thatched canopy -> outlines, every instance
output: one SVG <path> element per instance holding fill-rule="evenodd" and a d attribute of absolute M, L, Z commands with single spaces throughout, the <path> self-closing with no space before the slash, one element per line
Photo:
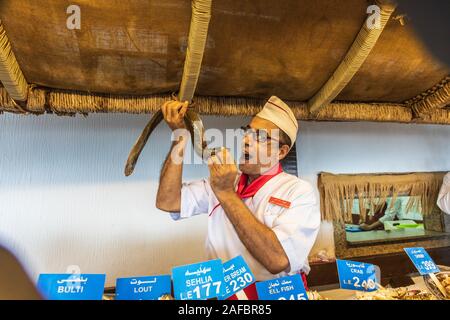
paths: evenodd
<path fill-rule="evenodd" d="M 231 0 L 212 2 L 209 25 L 195 94 L 198 98 L 198 108 L 205 113 L 232 114 L 253 114 L 263 99 L 276 95 L 291 102 L 299 119 L 396 121 L 407 122 L 450 123 L 450 108 L 449 69 L 431 55 L 414 32 L 410 21 L 403 19 L 403 13 L 385 1 L 378 3 L 385 12 L 386 23 L 376 35 L 370 30 L 363 30 L 368 16 L 366 9 L 373 2 L 362 0 L 287 0 L 282 2 L 270 0 L 253 1 Z M 86 112 L 152 112 L 169 93 L 179 91 L 185 63 L 191 20 L 191 0 L 71 1 L 81 7 L 81 30 L 69 30 L 66 26 L 68 1 L 59 0 L 3 0 L 0 4 L 0 18 L 12 51 L 29 88 L 27 96 L 14 102 L 3 91 L 0 100 L 0 109 L 16 112 L 54 112 L 59 113 Z M 339 84 L 330 83 L 328 89 L 323 87 L 334 78 L 342 78 Z M 350 66 L 343 64 L 351 54 L 356 55 Z M 340 67 L 343 75 L 336 74 Z"/>

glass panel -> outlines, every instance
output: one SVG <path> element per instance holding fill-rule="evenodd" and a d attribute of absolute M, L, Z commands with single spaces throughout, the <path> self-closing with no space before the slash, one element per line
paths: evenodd
<path fill-rule="evenodd" d="M 433 237 L 444 234 L 443 233 L 425 229 L 424 224 L 424 218 L 420 207 L 416 198 L 408 196 L 399 196 L 395 199 L 388 197 L 383 205 L 379 199 L 375 198 L 374 202 L 364 201 L 362 206 L 358 198 L 354 199 L 352 205 L 352 216 L 351 221 L 346 221 L 346 238 L 348 243 L 357 245 L 365 242 L 374 243 L 378 243 L 426 237 Z M 341 202 L 345 206 L 345 201 Z"/>

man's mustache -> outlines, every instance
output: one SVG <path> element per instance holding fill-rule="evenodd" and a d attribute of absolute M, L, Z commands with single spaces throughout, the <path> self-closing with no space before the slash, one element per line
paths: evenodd
<path fill-rule="evenodd" d="M 241 153 L 241 155 L 239 163 L 244 164 L 257 164 L 264 165 L 271 164 L 273 161 L 273 157 L 268 156 L 268 155 L 263 152 L 259 152 L 256 150 L 249 150 L 243 149 Z"/>

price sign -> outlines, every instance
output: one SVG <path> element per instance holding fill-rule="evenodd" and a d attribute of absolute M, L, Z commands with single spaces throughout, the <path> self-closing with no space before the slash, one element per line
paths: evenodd
<path fill-rule="evenodd" d="M 101 300 L 103 296 L 104 287 L 106 276 L 103 274 L 69 274 L 40 274 L 37 285 L 39 290 L 45 298 L 52 300 Z"/>
<path fill-rule="evenodd" d="M 163 275 L 159 276 L 138 277 L 128 278 L 118 278 L 116 281 L 116 300 L 156 300 L 162 296 L 162 295 L 171 294 L 171 279 L 170 275 Z"/>
<path fill-rule="evenodd" d="M 366 263 L 347 260 L 342 260 L 336 259 L 337 266 L 340 285 L 340 288 L 344 289 L 363 291 L 373 291 L 377 290 L 377 283 L 379 283 L 381 278 L 380 273 L 379 267 L 375 265 Z"/>
<path fill-rule="evenodd" d="M 421 275 L 440 272 L 440 270 L 429 255 L 424 248 L 420 247 L 415 247 L 411 248 L 403 248 Z"/>
<path fill-rule="evenodd" d="M 242 256 L 237 256 L 223 264 L 224 281 L 225 289 L 225 294 L 220 299 L 226 299 L 255 282 L 255 278 L 250 269 L 245 261 Z"/>
<path fill-rule="evenodd" d="M 302 280 L 299 274 L 283 277 L 261 282 L 256 282 L 256 287 L 258 295 L 259 300 L 308 300 L 307 294 Z"/>
<path fill-rule="evenodd" d="M 216 259 L 200 263 L 177 267 L 173 268 L 172 273 L 175 299 L 182 300 L 203 300 L 211 298 L 221 297 L 224 293 L 223 276 L 223 267 L 220 259 Z"/>

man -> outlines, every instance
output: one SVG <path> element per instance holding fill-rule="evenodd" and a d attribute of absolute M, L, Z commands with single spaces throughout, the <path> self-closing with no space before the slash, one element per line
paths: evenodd
<path fill-rule="evenodd" d="M 316 205 L 316 197 L 313 187 L 307 182 L 283 172 L 279 161 L 285 157 L 296 140 L 298 124 L 292 111 L 283 101 L 273 95 L 265 105 L 262 111 L 255 116 L 245 130 L 243 141 L 243 153 L 239 164 L 240 174 L 229 152 L 225 149 L 208 159 L 210 178 L 182 184 L 182 164 L 170 155 L 183 156 L 188 136 L 182 134 L 178 136 L 178 141 L 173 142 L 171 149 L 162 169 L 156 203 L 157 208 L 171 213 L 172 218 L 176 220 L 190 217 L 199 214 L 208 214 L 208 232 L 206 247 L 209 258 L 213 259 L 218 258 L 226 261 L 242 254 L 258 281 L 289 274 L 302 273 L 303 279 L 309 271 L 308 255 L 315 241 L 320 223 L 320 213 Z M 164 104 L 162 109 L 166 122 L 175 133 L 184 128 L 183 118 L 188 104 L 172 101 Z"/>
<path fill-rule="evenodd" d="M 398 198 L 393 207 L 388 209 L 388 202 L 385 203 L 381 206 L 375 207 L 373 217 L 371 218 L 372 222 L 370 223 L 363 222 L 360 225 L 361 230 L 366 231 L 370 231 L 374 230 L 383 229 L 385 221 L 393 221 L 401 209 L 401 202 Z M 368 207 L 366 211 L 371 211 Z M 367 206 L 371 206 L 368 203 Z"/>
<path fill-rule="evenodd" d="M 381 229 L 385 229 L 385 221 L 406 220 L 411 220 L 422 223 L 423 219 L 422 215 L 419 211 L 415 210 L 406 210 L 407 205 L 410 197 L 404 196 L 398 196 L 392 206 L 392 199 L 390 196 L 387 200 L 381 207 L 375 209 L 374 217 L 375 221 L 370 224 L 364 223 L 360 224 L 360 228 L 365 231 L 377 230 Z M 381 215 L 379 219 L 376 218 Z"/>
<path fill-rule="evenodd" d="M 438 196 L 437 204 L 441 210 L 447 214 L 450 214 L 450 172 L 444 176 L 443 183 L 441 187 L 440 192 Z"/>

